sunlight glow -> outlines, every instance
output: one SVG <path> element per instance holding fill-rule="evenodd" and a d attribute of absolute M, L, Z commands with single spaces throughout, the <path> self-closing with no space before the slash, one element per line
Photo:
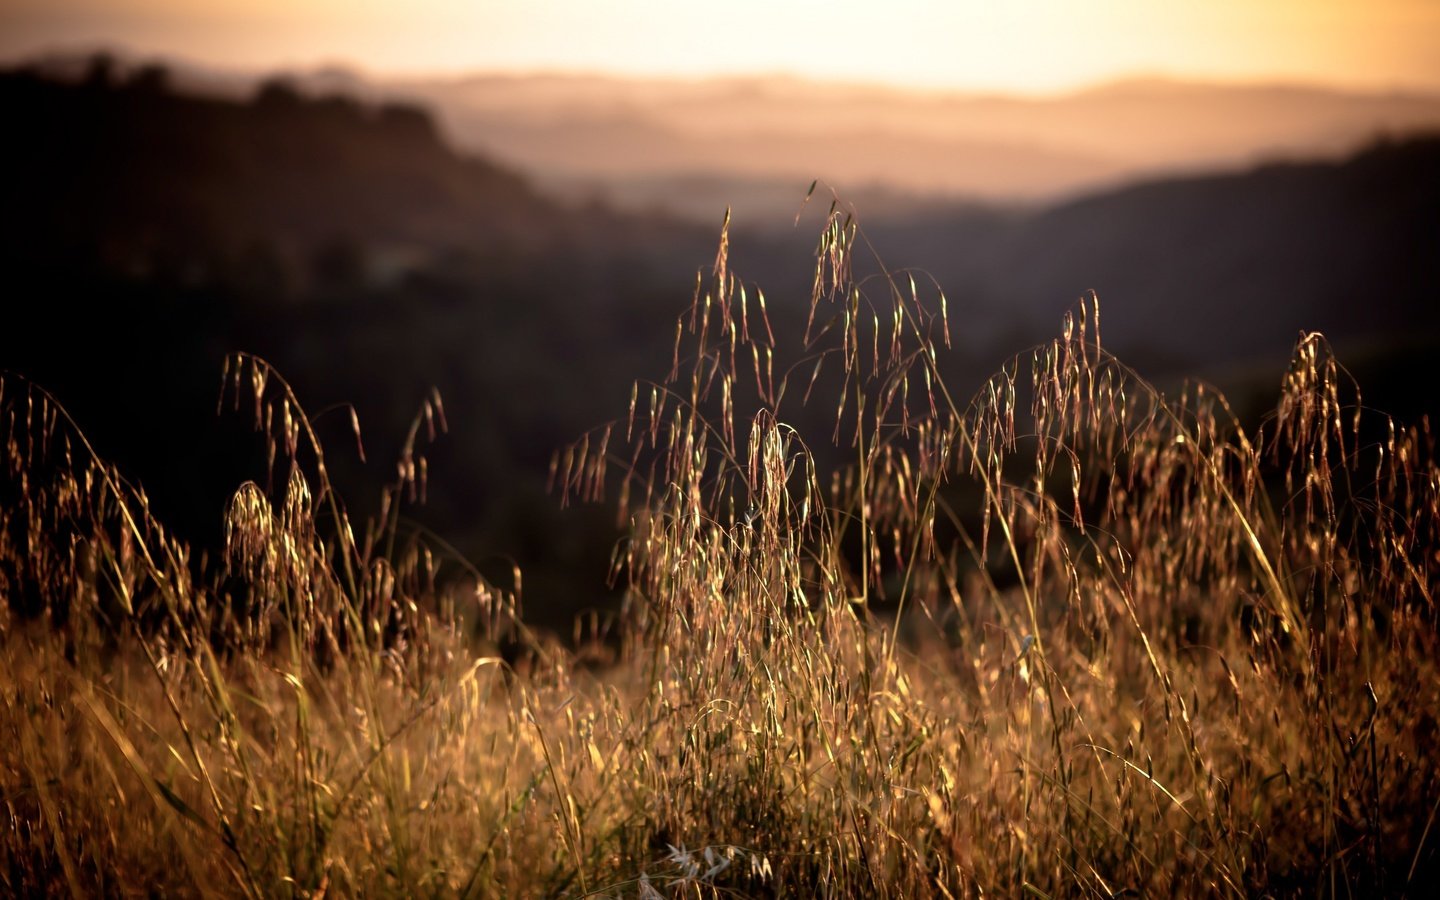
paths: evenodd
<path fill-rule="evenodd" d="M 1007 3 L 943 0 L 732 0 L 718 3 L 688 0 L 30 0 L 5 0 L 0 9 L 0 54 L 8 59 L 47 49 L 107 44 L 222 66 L 253 68 L 341 63 L 385 73 L 449 73 L 480 70 L 553 70 L 692 77 L 747 73 L 788 74 L 825 79 L 884 82 L 924 87 L 1019 91 L 1061 90 L 1138 73 L 1227 80 L 1280 79 L 1368 87 L 1440 87 L 1440 4 L 1423 0 L 1207 0 L 1017 0 Z"/>

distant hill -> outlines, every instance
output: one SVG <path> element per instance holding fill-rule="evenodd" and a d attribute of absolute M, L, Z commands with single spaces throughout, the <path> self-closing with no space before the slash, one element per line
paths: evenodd
<path fill-rule="evenodd" d="M 1297 85 L 1220 85 L 1151 79 L 1126 81 L 1068 94 L 1034 97 L 910 91 L 859 85 L 821 84 L 786 78 L 738 78 L 693 82 L 668 82 L 573 76 L 495 76 L 376 85 L 371 91 L 415 97 L 431 105 L 458 145 L 479 149 L 523 167 L 542 180 L 589 181 L 595 189 L 628 205 L 688 209 L 687 180 L 702 176 L 745 182 L 790 179 L 790 189 L 773 192 L 765 205 L 751 200 L 743 213 L 789 219 L 796 198 L 815 177 L 848 194 L 875 187 L 918 195 L 1006 202 L 1048 202 L 1145 178 L 1243 167 L 1280 159 L 1342 158 L 1379 137 L 1440 128 L 1440 94 L 1360 93 Z"/>
<path fill-rule="evenodd" d="M 521 175 L 475 156 L 459 157 L 444 143 L 430 114 L 417 106 L 392 103 L 369 106 L 344 97 L 307 98 L 284 81 L 267 82 L 245 101 L 205 97 L 174 91 L 166 70 L 151 67 L 118 79 L 102 65 L 81 82 L 65 84 L 19 72 L 0 77 L 0 96 L 8 137 L 0 148 L 0 164 L 9 173 L 1 252 L 23 256 L 29 265 L 55 253 L 57 264 L 74 267 L 79 246 L 107 265 L 142 273 L 160 267 L 187 269 L 192 280 L 225 279 L 224 269 L 255 264 L 283 265 L 308 278 L 313 265 L 343 268 L 345 252 L 374 251 L 380 264 L 413 266 L 452 247 L 499 244 L 532 251 L 557 241 L 573 220 L 535 192 Z"/>
<path fill-rule="evenodd" d="M 1110 345 L 1169 371 L 1197 373 L 1260 357 L 1281 366 L 1300 329 L 1324 331 L 1339 346 L 1367 346 L 1400 338 L 1440 340 L 1440 137 L 1378 143 L 1345 161 L 1271 164 L 1240 173 L 1149 182 L 1023 214 L 967 210 L 870 222 L 866 229 L 891 260 L 926 269 L 940 281 L 960 309 L 979 310 L 980 340 L 1000 340 L 1001 329 L 1018 329 L 1024 335 L 1046 335 L 1062 311 L 1090 289 L 1100 295 Z"/>

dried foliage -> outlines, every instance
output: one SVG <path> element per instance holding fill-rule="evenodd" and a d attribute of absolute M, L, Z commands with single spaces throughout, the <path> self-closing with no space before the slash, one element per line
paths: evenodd
<path fill-rule="evenodd" d="M 804 335 L 773 328 L 765 296 L 731 272 L 727 239 L 677 327 L 673 369 L 661 382 L 637 383 L 628 414 L 556 455 L 554 485 L 567 501 L 614 499 L 631 535 L 615 552 L 627 602 L 618 619 L 587 632 L 588 655 L 538 639 L 520 620 L 519 576 L 506 591 L 402 525 L 400 508 L 424 490 L 420 437 L 445 424 L 437 396 L 421 410 L 377 520 L 353 528 L 303 409 L 263 361 L 241 356 L 226 372 L 227 396 L 267 432 L 276 487 L 242 484 L 229 509 L 224 559 L 203 567 L 150 516 L 144 494 L 98 458 L 52 399 L 14 377 L 0 381 L 4 478 L 0 483 L 0 626 L 3 630 L 0 883 L 8 894 L 624 896 L 1421 895 L 1440 878 L 1436 591 L 1440 586 L 1440 473 L 1427 423 L 1405 427 L 1369 410 L 1320 335 L 1302 335 L 1273 415 L 1247 430 L 1215 391 L 1197 383 L 1166 397 L 1101 348 L 1098 302 L 1080 303 L 1055 341 L 1017 356 L 967 400 L 941 377 L 951 329 L 965 325 L 940 291 L 903 272 L 856 280 L 864 235 L 835 205 L 820 240 Z"/>

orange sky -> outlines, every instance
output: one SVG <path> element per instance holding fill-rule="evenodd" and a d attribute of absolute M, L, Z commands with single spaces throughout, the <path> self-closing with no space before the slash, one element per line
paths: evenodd
<path fill-rule="evenodd" d="M 228 67 L 268 69 L 342 62 L 382 73 L 446 73 L 469 70 L 572 70 L 683 76 L 758 72 L 948 88 L 1032 91 L 1061 90 L 1138 73 L 1225 79 L 1282 79 L 1357 86 L 1440 88 L 1440 0 L 247 0 L 245 0 L 0 0 L 0 57 L 11 59 L 42 49 L 86 46 L 101 42 Z"/>

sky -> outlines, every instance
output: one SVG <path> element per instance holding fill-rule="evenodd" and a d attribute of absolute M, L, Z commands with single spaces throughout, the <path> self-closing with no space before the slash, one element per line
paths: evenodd
<path fill-rule="evenodd" d="M 1222 80 L 1298 81 L 1348 87 L 1440 89 L 1440 0 L 0 0 L 0 58 L 12 60 L 45 50 L 89 48 L 97 44 L 227 68 L 267 70 L 341 64 L 377 74 L 408 75 L 506 71 L 606 72 L 624 75 L 698 77 L 735 74 L 786 74 L 817 79 L 883 83 L 923 88 L 1028 92 L 1062 91 L 1136 75 Z"/>

